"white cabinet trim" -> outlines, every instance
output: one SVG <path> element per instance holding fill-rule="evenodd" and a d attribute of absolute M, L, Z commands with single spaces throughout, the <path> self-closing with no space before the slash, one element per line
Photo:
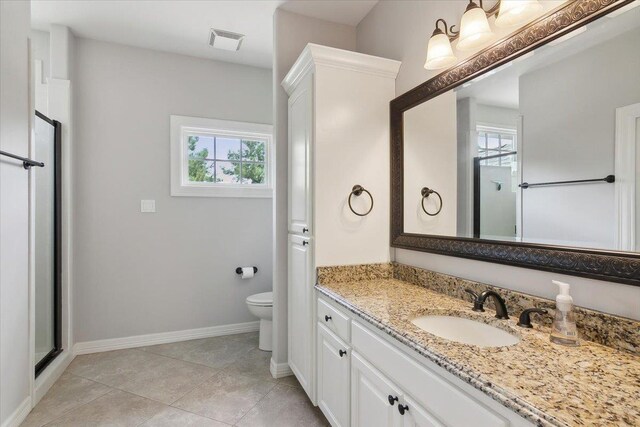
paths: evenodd
<path fill-rule="evenodd" d="M 401 62 L 355 52 L 309 43 L 305 48 L 297 61 L 283 80 L 282 85 L 289 96 L 305 75 L 314 69 L 316 65 L 320 65 L 370 74 L 395 79 L 400 68 Z"/>

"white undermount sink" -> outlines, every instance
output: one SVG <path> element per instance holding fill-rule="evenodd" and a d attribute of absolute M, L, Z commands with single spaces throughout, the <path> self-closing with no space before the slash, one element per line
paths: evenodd
<path fill-rule="evenodd" d="M 481 347 L 498 347 L 515 345 L 520 342 L 519 338 L 499 328 L 477 321 L 461 317 L 441 315 L 425 315 L 412 320 L 412 323 L 424 331 L 445 339 L 465 344 L 473 345 Z"/>

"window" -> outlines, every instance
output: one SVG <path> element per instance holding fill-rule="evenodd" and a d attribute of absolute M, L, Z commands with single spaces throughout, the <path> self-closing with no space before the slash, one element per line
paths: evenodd
<path fill-rule="evenodd" d="M 268 125 L 179 116 L 171 116 L 171 147 L 172 151 L 171 184 L 171 196 L 232 197 L 272 197 L 271 156 L 272 127 Z"/>
<path fill-rule="evenodd" d="M 488 126 L 479 126 L 477 128 L 478 157 L 493 157 L 483 161 L 482 165 L 503 166 L 510 166 L 515 170 L 516 156 L 506 154 L 516 152 L 517 148 L 516 137 L 517 133 L 515 129 L 503 128 Z"/>

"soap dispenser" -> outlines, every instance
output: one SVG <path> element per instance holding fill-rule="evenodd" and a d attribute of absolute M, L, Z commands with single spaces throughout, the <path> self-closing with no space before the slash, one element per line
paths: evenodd
<path fill-rule="evenodd" d="M 556 307 L 555 316 L 550 337 L 551 342 L 567 346 L 578 346 L 579 342 L 575 319 L 575 315 L 573 309 L 573 299 L 569 294 L 570 284 L 554 280 L 552 282 L 559 287 L 559 293 L 556 298 Z"/>

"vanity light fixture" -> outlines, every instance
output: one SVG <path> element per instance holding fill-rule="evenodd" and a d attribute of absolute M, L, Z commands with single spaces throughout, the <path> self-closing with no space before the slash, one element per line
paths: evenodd
<path fill-rule="evenodd" d="M 495 23 L 498 27 L 505 27 L 518 25 L 526 22 L 543 8 L 542 7 L 538 0 L 501 0 L 498 14 Z"/>
<path fill-rule="evenodd" d="M 428 43 L 427 56 L 424 68 L 428 70 L 435 70 L 447 67 L 456 63 L 458 58 L 454 55 L 450 40 L 453 36 L 458 34 L 457 32 L 453 32 L 453 27 L 448 28 L 446 22 L 442 19 L 438 19 L 436 22 L 436 27 Z M 444 31 L 438 27 L 441 22 L 444 26 Z"/>
<path fill-rule="evenodd" d="M 470 0 L 465 12 L 462 17 L 460 27 L 459 40 L 457 46 L 458 49 L 463 51 L 472 49 L 481 45 L 490 39 L 493 35 L 492 31 L 487 18 L 487 12 L 472 0 Z"/>
<path fill-rule="evenodd" d="M 435 70 L 445 68 L 455 64 L 457 60 L 450 43 L 459 38 L 456 48 L 462 51 L 469 50 L 482 45 L 493 37 L 493 32 L 489 23 L 488 18 L 497 14 L 496 24 L 502 27 L 521 24 L 531 19 L 542 7 L 538 0 L 498 0 L 489 10 L 485 10 L 482 0 L 470 0 L 462 17 L 459 31 L 454 30 L 455 25 L 450 26 L 441 18 L 436 21 L 436 28 L 428 42 L 427 57 L 424 67 L 428 70 Z M 440 28 L 440 24 L 444 24 L 444 29 Z"/>

